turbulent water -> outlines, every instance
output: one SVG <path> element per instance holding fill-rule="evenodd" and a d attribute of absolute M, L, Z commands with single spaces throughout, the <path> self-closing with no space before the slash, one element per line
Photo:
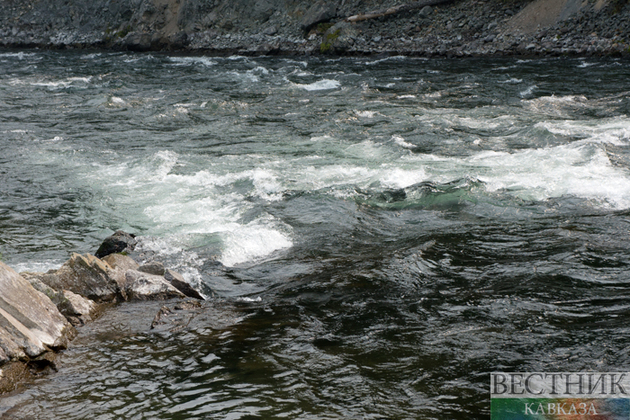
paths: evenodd
<path fill-rule="evenodd" d="M 88 327 L 64 354 L 58 372 L 39 378 L 28 389 L 0 400 L 4 418 L 63 419 L 469 419 L 489 416 L 489 373 L 493 371 L 620 371 L 630 369 L 630 61 L 587 59 L 543 59 L 426 60 L 406 58 L 219 58 L 120 53 L 0 51 L 0 251 L 4 261 L 18 270 L 45 270 L 58 267 L 72 252 L 94 252 L 103 238 L 119 228 L 140 235 L 140 254 L 167 262 L 212 298 L 207 322 L 174 334 L 152 333 L 137 312 L 154 313 L 160 305 L 127 304 Z"/>

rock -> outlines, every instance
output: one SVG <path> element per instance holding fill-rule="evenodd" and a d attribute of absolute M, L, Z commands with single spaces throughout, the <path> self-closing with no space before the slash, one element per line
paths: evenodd
<path fill-rule="evenodd" d="M 271 26 L 266 28 L 261 32 L 265 35 L 272 36 L 278 33 L 276 26 Z"/>
<path fill-rule="evenodd" d="M 327 1 L 319 1 L 314 4 L 307 10 L 302 19 L 300 25 L 303 31 L 307 31 L 319 23 L 326 22 L 332 19 L 336 16 L 337 8 L 333 2 Z"/>
<path fill-rule="evenodd" d="M 115 269 L 119 269 L 125 272 L 128 270 L 137 270 L 139 267 L 138 263 L 130 257 L 119 253 L 113 253 L 115 254 L 110 254 L 101 259 Z"/>
<path fill-rule="evenodd" d="M 50 274 L 40 273 L 28 273 L 20 273 L 35 289 L 44 294 L 56 305 L 59 310 L 73 326 L 83 325 L 93 319 L 97 311 L 97 306 L 94 302 L 68 290 L 61 291 L 57 291 L 53 289 L 41 280 L 42 277 L 50 276 Z"/>
<path fill-rule="evenodd" d="M 135 236 L 118 229 L 113 235 L 106 238 L 95 253 L 96 258 L 102 258 L 110 254 L 116 253 L 120 253 L 134 250 L 136 243 Z"/>
<path fill-rule="evenodd" d="M 187 46 L 189 42 L 187 33 L 183 31 L 179 31 L 167 37 L 169 47 L 172 49 L 181 49 Z"/>
<path fill-rule="evenodd" d="M 164 277 L 133 270 L 128 270 L 125 275 L 127 283 L 125 287 L 126 294 L 130 300 L 164 300 L 174 298 L 182 298 L 186 296 L 165 280 Z"/>
<path fill-rule="evenodd" d="M 99 259 L 89 254 L 83 256 L 75 253 L 71 257 L 60 269 L 53 273 L 49 272 L 44 276 L 40 277 L 40 280 L 56 290 L 69 290 L 82 296 L 98 302 L 109 302 L 118 299 L 125 298 L 122 287 L 124 279 L 121 271 L 116 271 L 106 263 Z"/>
<path fill-rule="evenodd" d="M 156 262 L 153 261 L 146 263 L 141 266 L 136 270 L 139 271 L 147 273 L 160 276 L 164 276 L 165 272 L 165 269 L 163 264 L 159 262 Z"/>
<path fill-rule="evenodd" d="M 170 306 L 162 306 L 152 321 L 150 329 L 155 330 L 158 332 L 175 332 L 187 327 L 191 322 L 194 319 L 204 312 L 204 306 L 198 301 L 184 301 Z"/>
<path fill-rule="evenodd" d="M 152 38 L 151 34 L 147 33 L 139 32 L 132 32 L 127 35 L 123 41 L 123 45 L 128 49 L 132 51 L 137 51 L 141 52 L 144 51 L 148 51 L 151 47 L 151 42 Z"/>
<path fill-rule="evenodd" d="M 424 6 L 419 12 L 419 17 L 423 18 L 427 18 L 432 12 L 433 10 L 431 6 Z"/>
<path fill-rule="evenodd" d="M 354 40 L 358 35 L 355 25 L 345 21 L 341 21 L 334 25 L 325 32 L 323 37 L 322 44 L 320 49 L 325 50 L 332 49 L 332 51 L 340 52 L 348 49 L 354 44 Z"/>
<path fill-rule="evenodd" d="M 92 321 L 97 310 L 97 306 L 94 302 L 68 290 L 64 290 L 62 293 L 64 299 L 60 302 L 57 306 L 61 313 L 67 318 L 69 322 L 75 326 L 87 324 L 85 323 Z"/>
<path fill-rule="evenodd" d="M 35 358 L 47 351 L 65 348 L 69 339 L 74 335 L 74 330 L 69 324 L 50 299 L 42 293 L 34 289 L 31 284 L 4 263 L 0 262 L 0 289 L 2 293 L 0 300 L 0 347 L 2 351 L 1 359 L 8 360 Z"/>
<path fill-rule="evenodd" d="M 184 279 L 182 275 L 172 270 L 166 269 L 164 274 L 164 278 L 173 286 L 185 295 L 189 297 L 197 299 L 204 300 L 204 297 L 196 290 Z"/>

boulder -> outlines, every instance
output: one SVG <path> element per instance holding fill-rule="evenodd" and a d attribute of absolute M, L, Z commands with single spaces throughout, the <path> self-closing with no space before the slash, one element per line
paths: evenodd
<path fill-rule="evenodd" d="M 133 251 L 137 242 L 134 235 L 125 232 L 121 230 L 118 230 L 112 235 L 106 238 L 95 253 L 96 258 L 102 258 L 110 254 L 116 253 L 120 253 L 128 251 Z"/>
<path fill-rule="evenodd" d="M 68 290 L 64 290 L 62 293 L 63 299 L 57 306 L 60 311 L 68 320 L 73 326 L 83 325 L 88 322 L 92 321 L 94 316 L 97 311 L 97 306 L 94 302 Z"/>
<path fill-rule="evenodd" d="M 173 298 L 182 298 L 186 296 L 165 280 L 164 277 L 135 270 L 128 270 L 125 275 L 126 281 L 125 291 L 129 300 L 165 300 Z"/>
<path fill-rule="evenodd" d="M 137 262 L 130 257 L 119 253 L 112 253 L 101 259 L 114 269 L 119 269 L 124 272 L 128 270 L 137 270 L 139 266 Z"/>
<path fill-rule="evenodd" d="M 98 309 L 96 303 L 68 290 L 56 291 L 40 279 L 51 275 L 44 273 L 20 273 L 35 289 L 44 294 L 56 305 L 59 310 L 73 326 L 83 325 L 92 320 Z"/>
<path fill-rule="evenodd" d="M 335 17 L 337 12 L 337 7 L 335 2 L 323 1 L 319 1 L 312 5 L 305 13 L 300 23 L 302 30 L 307 31 L 317 24 L 329 21 Z"/>
<path fill-rule="evenodd" d="M 88 298 L 97 302 L 110 302 L 121 298 L 125 298 L 122 287 L 124 280 L 124 273 L 120 270 L 115 270 L 105 262 L 89 254 L 84 256 L 74 253 L 69 260 L 64 263 L 61 268 L 54 272 L 49 271 L 46 276 L 40 277 L 40 280 L 57 291 L 68 290 L 72 292 Z"/>
<path fill-rule="evenodd" d="M 65 348 L 69 339 L 73 336 L 74 330 L 47 296 L 33 288 L 30 283 L 8 266 L 0 261 L 0 289 L 2 293 L 0 297 L 0 356 L 0 362 L 17 359 L 24 360 L 37 357 L 51 349 L 55 350 Z"/>
<path fill-rule="evenodd" d="M 164 274 L 164 278 L 173 286 L 185 295 L 189 297 L 197 299 L 204 300 L 204 297 L 185 280 L 182 275 L 172 270 L 166 269 Z"/>
<path fill-rule="evenodd" d="M 163 264 L 159 262 L 152 261 L 144 264 L 137 269 L 139 271 L 154 275 L 163 276 L 165 273 L 165 269 Z"/>

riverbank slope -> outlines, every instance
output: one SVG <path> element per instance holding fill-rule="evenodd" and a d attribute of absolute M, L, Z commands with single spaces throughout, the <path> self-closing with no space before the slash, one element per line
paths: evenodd
<path fill-rule="evenodd" d="M 32 2 L 7 1 L 0 4 L 0 46 L 18 48 L 91 48 L 125 50 L 159 50 L 231 55 L 296 54 L 330 54 L 345 55 L 396 54 L 422 56 L 550 55 L 597 55 L 630 56 L 630 3 L 626 0 L 476 0 L 446 1 L 441 4 L 423 7 L 421 2 L 344 0 L 311 2 L 296 0 L 233 1 L 223 0 L 99 0 L 92 2 L 73 0 L 40 0 Z M 405 4 L 415 6 L 405 11 L 350 23 L 348 17 L 373 11 L 382 11 Z"/>

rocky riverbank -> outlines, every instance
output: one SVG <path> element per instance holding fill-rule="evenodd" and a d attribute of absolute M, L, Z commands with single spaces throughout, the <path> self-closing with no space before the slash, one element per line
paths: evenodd
<path fill-rule="evenodd" d="M 344 0 L 312 2 L 290 0 L 238 1 L 216 0 L 99 0 L 92 2 L 53 0 L 42 0 L 34 2 L 1 2 L 0 7 L 0 46 L 26 48 L 91 48 L 125 50 L 160 50 L 196 53 L 253 55 L 270 54 L 304 55 L 319 54 L 360 55 L 373 54 L 458 57 L 500 55 L 597 55 L 630 56 L 630 3 L 626 0 L 461 0 L 433 6 L 416 7 L 408 11 L 356 22 L 349 22 L 347 17 L 409 3 L 405 1 L 362 1 Z"/>
<path fill-rule="evenodd" d="M 10 391 L 31 374 L 55 368 L 56 353 L 66 348 L 82 326 L 98 317 L 104 308 L 120 302 L 179 299 L 179 310 L 198 308 L 201 304 L 184 301 L 187 297 L 199 302 L 205 298 L 179 274 L 164 267 L 160 262 L 151 261 L 140 265 L 125 253 L 133 248 L 135 241 L 131 235 L 119 231 L 107 238 L 96 253 L 101 259 L 89 254 L 83 255 L 75 254 L 58 269 L 42 273 L 25 272 L 19 274 L 0 261 L 0 343 L 0 394 Z M 170 310 L 166 307 L 156 317 L 151 328 L 163 323 L 163 316 Z"/>

